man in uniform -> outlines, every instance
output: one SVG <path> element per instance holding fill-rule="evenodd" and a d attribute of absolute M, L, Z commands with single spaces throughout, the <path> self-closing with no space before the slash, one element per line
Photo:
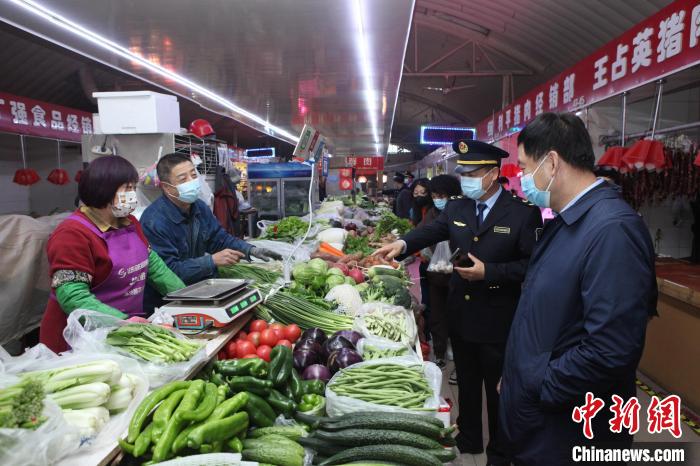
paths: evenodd
<path fill-rule="evenodd" d="M 503 189 L 498 182 L 501 159 L 507 157 L 508 153 L 494 146 L 475 140 L 462 140 L 453 144 L 454 151 L 459 155 L 456 172 L 460 175 L 463 197 L 450 200 L 438 218 L 430 224 L 414 229 L 400 240 L 377 250 L 374 254 L 389 258 L 406 256 L 441 241 L 449 240 L 451 251 L 461 250 L 462 256 L 454 268 L 449 287 L 447 314 L 459 388 L 459 408 L 457 445 L 461 452 L 475 454 L 483 452 L 482 418 L 482 385 L 485 385 L 489 423 L 488 464 L 506 464 L 496 434 L 498 395 L 496 389 L 501 373 L 506 340 L 520 294 L 521 286 L 536 237 L 536 231 L 542 227 L 540 210 Z"/>

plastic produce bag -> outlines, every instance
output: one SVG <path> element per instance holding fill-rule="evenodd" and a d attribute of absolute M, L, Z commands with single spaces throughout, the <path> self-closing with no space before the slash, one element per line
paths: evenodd
<path fill-rule="evenodd" d="M 332 385 L 342 372 L 335 373 L 327 385 L 325 393 L 326 399 L 326 410 L 329 417 L 334 417 L 349 413 L 363 411 L 401 412 L 432 416 L 435 416 L 440 403 L 440 397 L 442 378 L 442 372 L 433 362 L 423 362 L 424 375 L 433 394 L 424 404 L 424 408 L 430 411 L 418 411 L 392 406 L 376 404 L 345 396 L 336 395 L 332 389 Z M 395 364 L 405 366 L 415 366 L 418 362 L 415 358 L 407 357 L 397 357 L 364 361 L 350 366 L 346 369 L 381 364 Z"/>
<path fill-rule="evenodd" d="M 279 222 L 278 221 L 264 220 L 260 220 L 256 223 L 260 231 L 260 237 L 264 236 L 268 228 L 272 227 Z M 306 243 L 313 241 L 317 234 L 326 227 L 317 223 L 313 223 L 306 238 Z M 308 222 L 308 217 L 304 218 L 301 220 Z M 283 244 L 289 244 L 288 242 Z"/>
<path fill-rule="evenodd" d="M 417 328 L 413 312 L 402 307 L 380 302 L 373 302 L 363 304 L 356 313 L 353 325 L 353 329 L 366 337 L 376 337 L 385 338 L 385 335 L 378 334 L 372 325 L 368 325 L 367 317 L 372 315 L 382 317 L 402 317 L 404 322 L 404 326 L 400 340 L 400 343 L 409 346 L 415 343 L 417 335 Z"/>
<path fill-rule="evenodd" d="M 143 360 L 132 354 L 107 344 L 105 340 L 109 332 L 113 329 L 131 323 L 120 319 L 94 311 L 84 310 L 76 310 L 69 315 L 66 328 L 63 333 L 65 340 L 75 352 L 95 352 L 109 354 L 117 354 L 136 361 L 146 377 L 151 388 L 155 388 L 172 381 L 181 379 L 195 368 L 207 360 L 207 357 L 204 346 L 192 356 L 191 360 L 174 363 L 156 363 Z M 174 330 L 174 334 L 177 338 L 186 339 L 183 335 Z"/>
<path fill-rule="evenodd" d="M 375 351 L 384 351 L 397 352 L 396 356 L 391 357 L 401 357 L 412 358 L 419 362 L 423 361 L 413 349 L 409 346 L 399 342 L 395 342 L 385 338 L 370 336 L 359 340 L 356 346 L 358 353 L 362 356 L 364 360 L 373 360 L 367 358 L 366 351 L 369 348 Z"/>
<path fill-rule="evenodd" d="M 448 241 L 443 241 L 438 243 L 428 265 L 427 270 L 431 272 L 451 274 L 453 270 L 453 266 L 450 260 L 452 253 L 450 249 Z"/>
<path fill-rule="evenodd" d="M 254 246 L 271 250 L 276 252 L 283 256 L 284 259 L 288 258 L 290 254 L 294 253 L 292 260 L 295 262 L 305 262 L 310 260 L 310 256 L 317 248 L 317 243 L 307 243 L 300 245 L 297 247 L 294 244 L 283 242 L 268 240 L 253 240 L 248 243 Z"/>

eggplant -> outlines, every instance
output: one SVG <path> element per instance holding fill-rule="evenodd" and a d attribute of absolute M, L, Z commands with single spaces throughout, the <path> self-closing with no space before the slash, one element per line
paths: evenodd
<path fill-rule="evenodd" d="M 302 376 L 303 380 L 312 380 L 316 379 L 324 381 L 326 384 L 330 379 L 332 374 L 326 366 L 319 364 L 315 364 L 308 367 L 303 371 Z"/>
<path fill-rule="evenodd" d="M 358 341 L 363 337 L 361 334 L 355 331 L 351 330 L 341 330 L 333 334 L 334 338 L 336 336 L 340 336 L 345 338 L 351 342 L 354 346 L 356 346 Z"/>
<path fill-rule="evenodd" d="M 300 340 L 311 339 L 317 342 L 322 345 L 327 340 L 327 336 L 324 331 L 319 328 L 309 328 L 302 333 Z M 323 277 L 323 285 L 325 285 L 325 277 Z"/>
<path fill-rule="evenodd" d="M 293 365 L 296 370 L 301 373 L 306 367 L 319 363 L 320 361 L 319 353 L 307 347 L 302 349 L 296 349 L 293 353 Z"/>
<path fill-rule="evenodd" d="M 363 361 L 362 358 L 356 350 L 348 348 L 342 348 L 332 352 L 328 358 L 328 362 L 327 366 L 332 374 L 336 373 L 339 370 Z"/>
<path fill-rule="evenodd" d="M 325 351 L 327 357 L 334 351 L 341 348 L 345 348 L 356 349 L 354 345 L 351 341 L 344 337 L 339 335 L 334 335 L 325 342 L 323 346 L 323 350 Z"/>

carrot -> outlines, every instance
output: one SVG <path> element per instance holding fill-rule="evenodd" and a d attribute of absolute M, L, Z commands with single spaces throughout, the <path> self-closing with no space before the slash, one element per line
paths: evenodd
<path fill-rule="evenodd" d="M 321 242 L 319 246 L 319 251 L 322 252 L 328 253 L 337 257 L 342 257 L 344 256 L 343 252 L 335 248 L 329 244 L 325 242 Z"/>

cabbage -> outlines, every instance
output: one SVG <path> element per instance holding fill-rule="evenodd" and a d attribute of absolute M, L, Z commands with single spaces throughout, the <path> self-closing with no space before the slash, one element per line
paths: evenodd
<path fill-rule="evenodd" d="M 309 261 L 307 265 L 313 272 L 315 274 L 325 275 L 328 270 L 328 266 L 326 262 L 322 259 L 318 258 L 314 258 Z"/>
<path fill-rule="evenodd" d="M 338 275 L 332 274 L 327 277 L 325 282 L 328 288 L 329 289 L 330 289 L 338 285 L 341 285 L 345 283 L 345 279 L 341 271 L 341 275 Z"/>
<path fill-rule="evenodd" d="M 346 276 L 345 275 L 341 269 L 336 267 L 332 267 L 328 270 L 328 274 L 331 275 L 337 275 L 342 277 Z"/>
<path fill-rule="evenodd" d="M 318 233 L 316 238 L 320 241 L 328 243 L 343 244 L 347 235 L 347 231 L 342 228 L 329 228 Z"/>
<path fill-rule="evenodd" d="M 292 272 L 292 276 L 294 280 L 302 284 L 306 285 L 310 285 L 317 273 L 310 267 L 310 263 L 298 263 L 293 267 Z"/>

